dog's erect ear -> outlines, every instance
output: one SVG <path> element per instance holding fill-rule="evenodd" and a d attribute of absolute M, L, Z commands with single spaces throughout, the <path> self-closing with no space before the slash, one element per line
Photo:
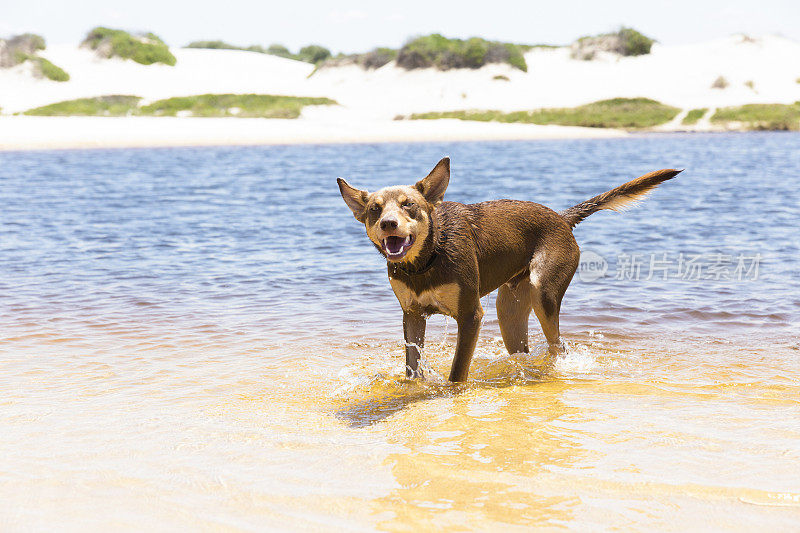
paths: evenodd
<path fill-rule="evenodd" d="M 447 157 L 441 159 L 427 177 L 416 183 L 414 187 L 422 193 L 426 200 L 435 206 L 442 202 L 446 190 L 449 183 L 450 175 L 450 159 Z"/>
<path fill-rule="evenodd" d="M 368 193 L 350 186 L 344 179 L 338 177 L 337 181 L 342 196 L 345 202 L 352 211 L 356 219 L 363 223 L 365 219 Z"/>

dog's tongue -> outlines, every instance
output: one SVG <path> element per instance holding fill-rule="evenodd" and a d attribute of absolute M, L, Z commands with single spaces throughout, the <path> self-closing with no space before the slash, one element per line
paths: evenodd
<path fill-rule="evenodd" d="M 397 254 L 401 252 L 404 244 L 405 244 L 407 239 L 395 236 L 390 236 L 385 239 L 385 243 L 387 251 L 391 254 Z"/>

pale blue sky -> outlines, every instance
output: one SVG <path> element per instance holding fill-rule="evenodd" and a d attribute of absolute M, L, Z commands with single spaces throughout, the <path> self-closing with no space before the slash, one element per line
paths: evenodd
<path fill-rule="evenodd" d="M 154 31 L 172 46 L 181 46 L 198 39 L 221 39 L 238 44 L 259 44 L 282 43 L 293 49 L 308 43 L 319 43 L 337 52 L 363 51 L 378 45 L 399 46 L 411 35 L 438 32 L 454 37 L 482 36 L 493 39 L 527 43 L 567 43 L 579 36 L 612 30 L 621 25 L 632 26 L 666 44 L 680 44 L 696 42 L 740 32 L 754 34 L 777 33 L 800 41 L 800 1 L 796 0 L 650 0 L 599 0 L 579 2 L 565 0 L 531 1 L 485 0 L 479 2 L 461 1 L 405 0 L 394 2 L 343 0 L 334 1 L 310 0 L 256 2 L 240 0 L 125 0 L 29 0 L 22 2 L 2 0 L 0 36 L 27 31 L 39 32 L 51 43 L 76 43 L 95 25 Z"/>

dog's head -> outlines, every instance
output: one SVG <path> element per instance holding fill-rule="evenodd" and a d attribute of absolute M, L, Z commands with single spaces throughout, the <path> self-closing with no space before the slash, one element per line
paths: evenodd
<path fill-rule="evenodd" d="M 368 237 L 390 262 L 413 262 L 420 252 L 424 243 L 431 231 L 432 212 L 441 203 L 450 178 L 449 158 L 443 158 L 426 177 L 412 186 L 398 186 L 388 187 L 372 193 L 354 188 L 341 178 L 337 180 L 344 201 L 352 211 L 356 219 L 365 224 Z"/>

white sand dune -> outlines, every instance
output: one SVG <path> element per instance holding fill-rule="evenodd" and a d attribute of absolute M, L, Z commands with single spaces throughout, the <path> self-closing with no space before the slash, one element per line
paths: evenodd
<path fill-rule="evenodd" d="M 573 106 L 611 97 L 648 97 L 685 109 L 759 103 L 788 103 L 800 100 L 800 63 L 800 43 L 774 35 L 753 39 L 735 36 L 699 44 L 679 46 L 654 45 L 650 55 L 624 58 L 609 54 L 592 61 L 570 60 L 568 48 L 534 49 L 526 54 L 528 73 L 495 63 L 478 70 L 437 71 L 433 69 L 406 71 L 391 63 L 376 71 L 365 71 L 356 66 L 323 68 L 312 75 L 313 65 L 253 52 L 223 50 L 173 49 L 178 61 L 175 67 L 160 65 L 143 66 L 131 61 L 99 59 L 90 51 L 73 46 L 53 46 L 41 54 L 68 72 L 72 78 L 64 84 L 32 77 L 28 64 L 0 71 L 0 148 L 233 144 L 423 140 L 518 139 L 596 136 L 618 136 L 624 133 L 598 129 L 443 121 L 408 122 L 391 120 L 397 116 L 416 112 L 467 109 L 496 109 L 507 111 L 559 106 Z M 110 94 L 132 94 L 148 100 L 204 93 L 253 93 L 330 97 L 341 105 L 308 107 L 299 120 L 167 118 L 70 118 L 10 117 L 6 115 L 59 101 Z M 730 83 L 727 89 L 711 89 L 712 82 L 721 75 Z M 660 129 L 682 129 L 679 120 Z M 711 129 L 706 119 L 693 129 Z M 493 78 L 503 75 L 508 81 Z"/>

